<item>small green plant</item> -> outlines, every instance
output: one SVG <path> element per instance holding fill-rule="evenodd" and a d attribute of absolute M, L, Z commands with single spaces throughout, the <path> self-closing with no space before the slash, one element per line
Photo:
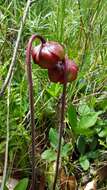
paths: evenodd
<path fill-rule="evenodd" d="M 99 151 L 97 148 L 100 141 L 100 143 L 102 142 L 101 137 L 106 134 L 106 128 L 104 128 L 105 124 L 105 122 L 100 118 L 101 116 L 104 112 L 103 110 L 96 111 L 94 108 L 95 107 L 89 107 L 89 106 L 85 101 L 81 101 L 77 109 L 76 110 L 72 103 L 68 108 L 68 114 L 67 119 L 68 117 L 68 123 L 75 137 L 75 141 L 77 149 L 80 155 L 79 156 L 79 162 L 83 170 L 88 170 L 90 166 L 90 159 L 93 160 L 97 158 L 98 158 L 99 152 Z M 102 145 L 104 145 L 103 142 Z M 102 122 L 102 126 L 101 124 Z M 98 137 L 99 135 L 99 139 Z"/>
<path fill-rule="evenodd" d="M 58 134 L 56 130 L 57 129 L 51 128 L 49 132 L 49 136 L 50 148 L 49 148 L 43 152 L 41 156 L 42 158 L 43 159 L 50 163 L 51 162 L 56 160 L 58 148 Z M 65 159 L 63 158 L 67 159 L 68 156 L 70 151 L 72 150 L 72 146 L 71 143 L 64 143 L 64 139 L 62 137 L 61 152 L 61 158 Z"/>

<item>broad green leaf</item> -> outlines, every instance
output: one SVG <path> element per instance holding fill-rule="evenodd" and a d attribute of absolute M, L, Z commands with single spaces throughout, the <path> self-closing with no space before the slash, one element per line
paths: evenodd
<path fill-rule="evenodd" d="M 15 187 L 14 190 L 26 190 L 28 185 L 28 178 L 24 178 L 22 179 L 21 179 Z"/>
<path fill-rule="evenodd" d="M 84 135 L 88 137 L 92 136 L 93 135 L 95 131 L 90 128 L 87 128 L 87 130 L 83 130 L 85 129 L 81 127 L 81 129 L 78 125 L 75 129 L 75 134 L 78 135 Z"/>
<path fill-rule="evenodd" d="M 82 129 L 86 130 L 88 128 L 93 126 L 93 124 L 94 126 L 98 118 L 98 116 L 103 112 L 100 111 L 98 112 L 92 112 L 86 115 L 81 116 L 80 120 L 78 124 L 78 126 L 81 130 Z"/>
<path fill-rule="evenodd" d="M 48 87 L 47 91 L 51 96 L 56 97 L 59 95 L 61 88 L 61 86 L 57 83 L 55 84 L 53 83 Z"/>
<path fill-rule="evenodd" d="M 96 151 L 91 151 L 86 154 L 87 156 L 87 158 L 91 159 L 90 158 L 94 160 L 94 159 L 98 158 L 100 154 L 98 150 L 94 150 Z"/>
<path fill-rule="evenodd" d="M 84 136 L 80 135 L 77 139 L 77 144 L 76 142 L 78 150 L 81 154 L 83 154 L 85 153 L 86 145 L 86 141 Z"/>
<path fill-rule="evenodd" d="M 83 103 L 82 105 L 82 102 L 79 106 L 78 111 L 80 115 L 85 115 L 91 112 L 91 111 L 89 107 L 86 103 Z"/>
<path fill-rule="evenodd" d="M 75 127 L 76 129 L 77 123 L 77 115 L 75 107 L 71 104 L 70 105 L 68 109 L 68 116 L 69 122 L 74 132 L 76 130 Z"/>
<path fill-rule="evenodd" d="M 97 121 L 98 117 L 98 115 L 99 115 L 103 112 L 101 111 L 97 112 L 92 112 L 86 115 L 84 115 L 80 117 L 80 121 L 79 121 L 77 126 L 76 129 L 76 133 L 79 134 L 89 136 L 93 135 L 95 131 L 96 130 L 90 128 L 95 125 Z"/>
<path fill-rule="evenodd" d="M 58 143 L 58 132 L 53 128 L 51 128 L 49 132 L 49 137 L 50 143 L 53 148 L 57 149 Z M 62 145 L 63 143 L 63 137 L 62 139 Z"/>
<path fill-rule="evenodd" d="M 53 128 L 51 128 L 49 132 L 49 138 L 51 146 L 56 149 L 58 145 L 58 132 Z"/>
<path fill-rule="evenodd" d="M 92 138 L 88 140 L 89 148 L 91 151 L 95 150 L 98 143 L 98 137 L 94 136 Z"/>
<path fill-rule="evenodd" d="M 56 160 L 56 154 L 54 150 L 50 149 L 46 150 L 41 154 L 42 159 L 46 160 L 50 162 Z"/>
<path fill-rule="evenodd" d="M 72 145 L 69 143 L 66 144 L 62 147 L 61 154 L 62 157 L 67 157 L 69 152 L 72 150 Z"/>
<path fill-rule="evenodd" d="M 81 156 L 79 160 L 80 164 L 83 169 L 84 171 L 85 169 L 85 171 L 89 169 L 90 164 L 89 161 L 86 156 Z"/>

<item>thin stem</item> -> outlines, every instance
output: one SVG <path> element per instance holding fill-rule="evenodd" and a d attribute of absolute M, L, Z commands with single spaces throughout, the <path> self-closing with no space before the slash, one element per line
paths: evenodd
<path fill-rule="evenodd" d="M 6 177 L 7 168 L 8 162 L 8 154 L 9 140 L 9 116 L 10 112 L 9 114 L 10 110 L 10 93 L 11 83 L 11 79 L 9 82 L 8 90 L 7 105 L 7 130 L 6 143 L 5 156 L 4 167 L 3 174 L 3 178 L 1 186 L 1 190 L 4 190 L 5 183 Z"/>
<path fill-rule="evenodd" d="M 35 35 L 31 37 L 28 43 L 28 45 L 26 53 L 26 57 L 27 71 L 28 78 L 29 92 L 29 101 L 30 105 L 31 121 L 31 127 L 32 143 L 32 190 L 34 190 L 35 186 L 35 128 L 34 113 L 34 105 L 33 90 L 33 85 L 32 76 L 31 61 L 31 53 L 32 43 L 36 36 Z"/>
<path fill-rule="evenodd" d="M 35 166 L 35 127 L 34 112 L 34 105 L 33 90 L 33 84 L 32 75 L 31 60 L 31 56 L 32 44 L 35 39 L 38 38 L 40 39 L 42 43 L 45 43 L 45 40 L 39 35 L 32 35 L 30 39 L 29 40 L 26 52 L 26 56 L 27 72 L 28 77 L 29 93 L 29 99 L 30 107 L 31 123 L 31 127 L 32 143 L 32 188 L 31 186 L 32 190 L 35 190 L 35 185 L 37 184 L 36 181 Z"/>
<path fill-rule="evenodd" d="M 63 86 L 62 100 L 61 115 L 61 120 L 59 128 L 59 136 L 58 149 L 57 156 L 56 165 L 55 178 L 54 176 L 53 190 L 55 190 L 57 181 L 59 166 L 60 155 L 61 149 L 61 144 L 63 132 L 64 126 L 64 117 L 65 105 L 66 91 L 66 81 L 65 84 Z"/>

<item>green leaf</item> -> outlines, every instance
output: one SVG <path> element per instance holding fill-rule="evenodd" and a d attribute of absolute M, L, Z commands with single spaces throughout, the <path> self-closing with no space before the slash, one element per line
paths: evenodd
<path fill-rule="evenodd" d="M 94 126 L 98 118 L 98 116 L 103 112 L 100 111 L 98 112 L 93 112 L 86 115 L 81 116 L 80 120 L 78 124 L 78 127 L 85 130 L 86 129 L 93 126 L 93 124 Z"/>
<path fill-rule="evenodd" d="M 88 140 L 89 148 L 91 151 L 96 149 L 98 142 L 98 137 L 94 136 L 92 138 Z"/>
<path fill-rule="evenodd" d="M 56 148 L 58 145 L 58 135 L 57 131 L 53 128 L 51 128 L 49 132 L 49 138 L 51 146 L 56 149 Z"/>
<path fill-rule="evenodd" d="M 69 152 L 72 150 L 72 145 L 69 143 L 66 144 L 62 147 L 61 154 L 62 157 L 67 157 Z"/>
<path fill-rule="evenodd" d="M 26 190 L 28 185 L 28 178 L 23 178 L 23 180 L 22 178 L 16 186 L 15 186 L 14 190 Z"/>
<path fill-rule="evenodd" d="M 68 109 L 68 116 L 69 122 L 74 132 L 76 130 L 77 122 L 77 115 L 75 107 L 71 104 L 70 105 Z"/>
<path fill-rule="evenodd" d="M 59 95 L 61 88 L 61 86 L 57 83 L 55 84 L 53 83 L 48 87 L 47 91 L 51 96 L 56 97 Z"/>
<path fill-rule="evenodd" d="M 49 132 L 49 138 L 51 146 L 55 149 L 57 149 L 58 143 L 58 132 L 53 128 L 51 128 Z M 62 137 L 62 145 L 64 141 Z"/>
<path fill-rule="evenodd" d="M 97 112 L 92 112 L 86 115 L 84 115 L 80 117 L 80 121 L 78 121 L 78 124 L 75 131 L 78 135 L 79 134 L 89 136 L 94 135 L 92 134 L 96 131 L 93 129 L 91 129 L 92 126 L 96 124 L 98 118 L 98 114 L 99 115 L 103 112 L 101 111 Z"/>
<path fill-rule="evenodd" d="M 54 150 L 50 149 L 46 150 L 41 154 L 42 159 L 46 160 L 50 162 L 56 160 L 56 154 Z"/>
<path fill-rule="evenodd" d="M 91 151 L 86 154 L 87 156 L 87 158 L 91 159 L 90 158 L 94 160 L 95 159 L 99 157 L 100 155 L 99 151 L 97 150 L 95 151 Z"/>
<path fill-rule="evenodd" d="M 86 145 L 86 141 L 84 136 L 80 135 L 77 140 L 77 144 L 76 142 L 78 150 L 81 154 L 83 154 L 85 153 Z"/>
<path fill-rule="evenodd" d="M 78 111 L 80 115 L 85 115 L 91 112 L 90 108 L 89 107 L 86 103 L 82 102 L 84 103 L 80 102 L 82 103 L 79 105 Z"/>
<path fill-rule="evenodd" d="M 84 135 L 88 137 L 92 136 L 94 134 L 94 130 L 90 128 L 87 128 L 87 130 L 84 130 L 84 128 L 77 127 L 76 129 L 76 133 L 80 135 Z"/>
<path fill-rule="evenodd" d="M 85 169 L 85 171 L 89 169 L 90 164 L 89 161 L 86 156 L 81 156 L 79 160 L 80 164 L 83 169 L 84 171 Z"/>

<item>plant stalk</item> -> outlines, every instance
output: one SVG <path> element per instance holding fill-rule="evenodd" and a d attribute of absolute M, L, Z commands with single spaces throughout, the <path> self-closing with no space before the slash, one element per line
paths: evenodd
<path fill-rule="evenodd" d="M 5 155 L 4 164 L 3 177 L 1 185 L 0 190 L 4 190 L 5 189 L 4 186 L 5 188 L 6 177 L 8 165 L 8 159 L 9 149 L 8 151 L 9 147 L 9 129 L 10 119 L 9 121 L 10 117 L 9 119 L 10 113 L 10 97 L 11 85 L 11 81 L 12 77 L 9 82 L 8 89 L 7 105 L 7 130 L 6 128 L 7 132 L 6 137 L 6 142 Z"/>
<path fill-rule="evenodd" d="M 29 101 L 30 107 L 31 123 L 31 127 L 32 143 L 32 182 L 31 189 L 34 190 L 35 190 L 35 186 L 37 183 L 35 169 L 35 126 L 34 111 L 34 105 L 33 90 L 33 85 L 32 74 L 31 59 L 32 44 L 35 39 L 38 38 L 40 39 L 42 43 L 45 43 L 45 40 L 40 36 L 35 34 L 34 36 L 33 34 L 29 40 L 26 52 L 26 58 L 27 72 L 28 78 L 29 94 Z"/>
<path fill-rule="evenodd" d="M 66 85 L 67 87 L 66 79 L 66 75 L 65 78 L 65 82 L 63 86 L 62 101 L 61 113 L 61 117 L 59 129 L 59 137 L 58 148 L 57 157 L 56 164 L 55 175 L 54 179 L 53 188 L 52 190 L 55 190 L 56 188 L 57 179 L 59 170 L 59 164 L 61 149 L 61 145 L 63 132 L 64 126 L 64 117 L 65 107 L 66 93 Z"/>

